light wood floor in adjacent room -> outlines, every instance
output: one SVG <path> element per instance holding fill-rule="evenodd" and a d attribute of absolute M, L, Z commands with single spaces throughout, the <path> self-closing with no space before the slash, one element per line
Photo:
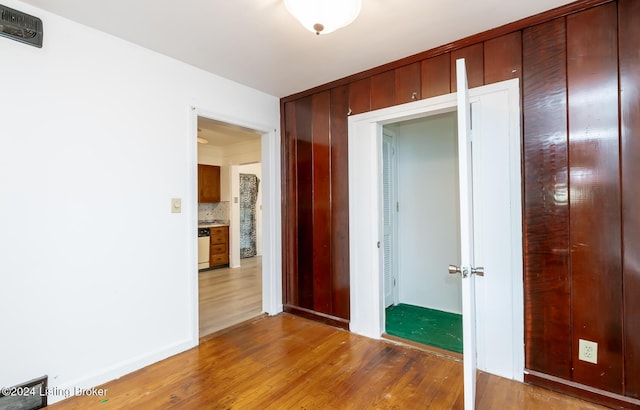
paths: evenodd
<path fill-rule="evenodd" d="M 259 315 L 262 311 L 262 288 L 261 256 L 241 259 L 241 268 L 223 268 L 199 272 L 199 333 L 202 337 Z"/>
<path fill-rule="evenodd" d="M 314 409 L 463 409 L 462 362 L 387 341 L 370 339 L 319 323 L 288 314 L 281 314 L 273 317 L 261 317 L 211 336 L 195 348 L 101 386 L 107 390 L 107 397 L 75 397 L 51 406 L 54 410 L 77 409 Z M 597 406 L 543 389 L 481 373 L 477 385 L 477 409 L 525 409 L 532 410 L 603 409 Z"/>

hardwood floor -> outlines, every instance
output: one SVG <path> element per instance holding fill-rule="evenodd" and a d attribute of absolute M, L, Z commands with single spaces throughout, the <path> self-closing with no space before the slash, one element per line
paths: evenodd
<path fill-rule="evenodd" d="M 225 268 L 199 272 L 199 333 L 201 337 L 260 315 L 262 311 L 262 287 L 261 256 L 241 259 L 241 268 Z"/>
<path fill-rule="evenodd" d="M 309 409 L 463 409 L 462 363 L 414 348 L 380 340 L 373 340 L 336 328 L 285 313 L 272 317 L 261 317 L 211 336 L 195 348 L 157 363 L 101 386 L 107 390 L 107 397 L 74 397 L 51 406 L 54 410 L 99 408 L 104 409 Z M 603 409 L 595 405 L 536 387 L 481 373 L 478 378 L 477 409 Z"/>

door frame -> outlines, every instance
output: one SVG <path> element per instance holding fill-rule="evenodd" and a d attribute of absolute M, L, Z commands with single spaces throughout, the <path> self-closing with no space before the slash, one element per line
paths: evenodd
<path fill-rule="evenodd" d="M 380 255 L 383 236 L 383 227 L 380 219 L 382 198 L 381 177 L 383 125 L 454 111 L 457 107 L 457 93 L 444 95 L 360 114 L 349 117 L 349 170 L 350 288 L 351 305 L 350 328 L 352 332 L 376 339 L 380 338 L 384 330 L 385 321 L 383 303 L 383 279 L 380 267 Z M 511 359 L 512 367 L 509 371 L 500 371 L 500 376 L 523 381 L 524 365 L 524 319 L 522 269 L 523 264 L 522 253 L 521 162 L 520 99 L 518 78 L 468 90 L 470 102 L 478 101 L 480 95 L 497 92 L 508 92 L 508 100 L 510 145 L 511 201 L 514 205 L 510 216 L 512 227 L 511 267 L 513 275 L 511 289 L 512 334 L 511 338 L 514 355 Z M 479 369 L 489 369 L 493 374 L 491 363 L 486 363 L 483 359 L 482 349 L 486 347 L 479 343 L 478 359 Z"/>
<path fill-rule="evenodd" d="M 280 156 L 280 136 L 275 127 L 254 122 L 249 119 L 231 117 L 195 106 L 190 106 L 190 134 L 189 155 L 190 170 L 189 174 L 190 196 L 189 207 L 193 212 L 189 226 L 190 256 L 189 260 L 196 263 L 189 263 L 190 315 L 190 334 L 194 345 L 199 344 L 199 313 L 198 290 L 197 247 L 197 221 L 198 217 L 197 188 L 197 127 L 198 117 L 202 117 L 255 130 L 261 133 L 261 156 L 263 184 L 263 216 L 262 297 L 262 311 L 270 315 L 275 315 L 283 311 L 282 282 L 281 202 L 280 197 L 281 165 Z"/>

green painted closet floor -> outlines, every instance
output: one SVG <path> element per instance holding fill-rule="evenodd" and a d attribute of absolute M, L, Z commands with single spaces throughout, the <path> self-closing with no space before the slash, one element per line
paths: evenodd
<path fill-rule="evenodd" d="M 462 338 L 462 315 L 431 309 L 405 304 L 400 304 L 386 308 L 386 333 L 401 338 L 458 353 L 463 353 Z"/>

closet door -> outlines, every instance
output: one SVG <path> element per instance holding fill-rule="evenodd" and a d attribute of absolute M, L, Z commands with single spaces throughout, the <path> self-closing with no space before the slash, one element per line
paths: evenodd
<path fill-rule="evenodd" d="M 464 410 L 473 410 L 475 406 L 477 359 L 476 336 L 475 276 L 473 273 L 475 269 L 474 249 L 473 194 L 473 175 L 472 152 L 470 133 L 470 108 L 465 59 L 458 59 L 456 63 L 458 98 L 457 106 L 458 112 L 458 146 L 460 218 L 460 266 L 455 267 L 462 278 L 463 343 L 464 369 Z M 448 273 L 455 273 L 451 265 Z"/>

